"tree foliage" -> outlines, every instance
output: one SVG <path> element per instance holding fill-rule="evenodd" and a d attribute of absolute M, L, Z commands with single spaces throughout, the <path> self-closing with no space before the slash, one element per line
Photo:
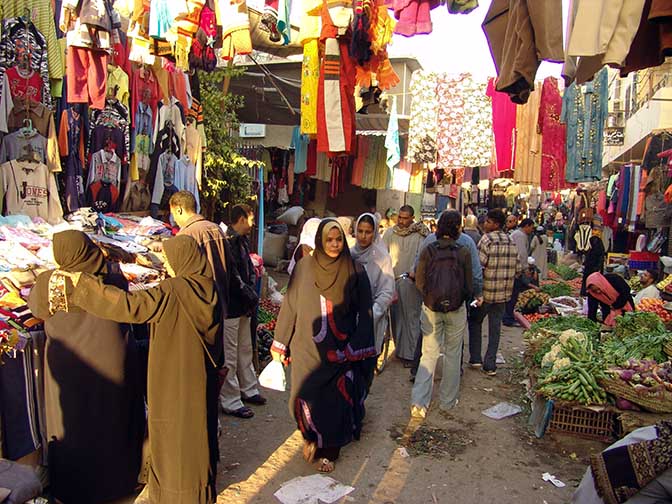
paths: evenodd
<path fill-rule="evenodd" d="M 236 112 L 243 106 L 243 98 L 223 91 L 225 78 L 240 75 L 243 71 L 235 68 L 226 68 L 210 73 L 199 72 L 201 88 L 201 100 L 204 116 L 204 125 L 208 143 L 203 165 L 203 178 L 201 186 L 202 202 L 202 210 L 205 217 L 212 220 L 220 220 L 227 212 L 227 207 L 242 203 L 249 202 L 252 197 L 252 180 L 248 173 L 249 169 L 255 166 L 256 162 L 250 160 L 236 152 L 236 141 L 232 133 L 237 130 L 239 123 Z"/>

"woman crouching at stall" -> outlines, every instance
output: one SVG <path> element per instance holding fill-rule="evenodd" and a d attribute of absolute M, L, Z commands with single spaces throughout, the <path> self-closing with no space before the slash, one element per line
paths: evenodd
<path fill-rule="evenodd" d="M 603 274 L 596 272 L 588 276 L 586 282 L 586 292 L 589 298 L 589 303 L 591 298 L 600 303 L 603 319 L 603 323 L 608 326 L 614 326 L 616 317 L 625 312 L 634 311 L 634 303 L 629 285 L 620 275 L 614 274 Z M 589 313 L 589 318 L 597 322 L 596 311 Z"/>
<path fill-rule="evenodd" d="M 360 437 L 367 389 L 375 364 L 375 353 L 372 313 L 372 296 L 366 272 L 354 262 L 347 247 L 344 232 L 335 219 L 325 219 L 320 224 L 316 236 L 314 253 L 298 262 L 292 276 L 277 322 L 272 354 L 275 360 L 291 357 L 291 389 L 289 407 L 304 438 L 304 458 L 309 462 L 319 458 L 318 471 L 332 472 L 341 447 Z"/>
<path fill-rule="evenodd" d="M 129 293 L 104 284 L 102 280 L 90 274 L 57 272 L 69 279 L 60 308 L 65 312 L 77 307 L 101 318 L 128 323 L 150 323 L 150 337 L 147 395 L 150 460 L 149 480 L 145 491 L 149 502 L 164 504 L 207 504 L 215 501 L 216 458 L 210 456 L 216 448 L 216 423 L 208 422 L 208 414 L 217 408 L 217 388 L 212 386 L 217 375 L 213 372 L 221 350 L 221 342 L 216 341 L 221 319 L 220 309 L 210 267 L 195 241 L 190 236 L 178 236 L 163 243 L 168 269 L 172 277 L 151 289 Z"/>

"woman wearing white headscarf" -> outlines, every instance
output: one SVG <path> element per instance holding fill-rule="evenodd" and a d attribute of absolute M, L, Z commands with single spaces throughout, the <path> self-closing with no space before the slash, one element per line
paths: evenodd
<path fill-rule="evenodd" d="M 292 256 L 288 269 L 288 274 L 291 275 L 298 261 L 303 257 L 312 253 L 315 247 L 315 238 L 317 230 L 321 221 L 319 218 L 309 218 L 304 224 L 300 236 L 299 242 Z"/>
<path fill-rule="evenodd" d="M 386 312 L 395 295 L 395 281 L 391 258 L 385 246 L 381 244 L 381 239 L 377 230 L 378 226 L 374 215 L 365 212 L 357 220 L 355 230 L 356 243 L 351 249 L 351 255 L 355 261 L 364 267 L 370 282 L 372 292 L 375 341 L 376 350 L 379 355 L 381 351 L 387 324 Z"/>

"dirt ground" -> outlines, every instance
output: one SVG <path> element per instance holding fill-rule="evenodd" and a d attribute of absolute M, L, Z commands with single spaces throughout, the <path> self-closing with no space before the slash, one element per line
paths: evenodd
<path fill-rule="evenodd" d="M 500 349 L 508 364 L 500 366 L 497 377 L 491 378 L 465 368 L 459 403 L 451 415 L 444 417 L 432 406 L 425 422 L 411 421 L 409 413 L 411 384 L 408 371 L 396 360 L 391 361 L 381 375 L 376 378 L 366 404 L 367 414 L 362 439 L 343 448 L 332 477 L 356 488 L 343 502 L 382 504 L 435 504 L 452 502 L 477 503 L 555 504 L 568 502 L 585 469 L 590 453 L 603 449 L 605 444 L 549 434 L 538 440 L 526 429 L 527 412 L 499 421 L 492 420 L 481 414 L 483 410 L 504 400 L 522 403 L 524 389 L 519 361 L 522 348 L 521 329 L 504 328 Z M 317 469 L 304 462 L 301 455 L 302 440 L 287 409 L 287 393 L 264 391 L 269 403 L 263 407 L 255 407 L 255 418 L 245 421 L 222 415 L 221 460 L 218 478 L 219 504 L 276 503 L 273 493 L 285 482 L 295 477 L 313 474 Z M 551 473 L 568 485 L 561 489 L 541 480 L 544 472 Z M 409 456 L 403 456 L 399 448 L 406 445 Z"/>

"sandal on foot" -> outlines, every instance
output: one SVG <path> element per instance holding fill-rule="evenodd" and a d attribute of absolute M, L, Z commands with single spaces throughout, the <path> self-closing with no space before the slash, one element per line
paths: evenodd
<path fill-rule="evenodd" d="M 330 473 L 334 471 L 335 467 L 335 463 L 326 458 L 322 458 L 319 462 L 318 468 L 318 472 L 325 473 Z"/>
<path fill-rule="evenodd" d="M 317 449 L 317 444 L 314 442 L 305 441 L 303 449 L 303 456 L 305 461 L 311 464 L 314 460 Z"/>
<path fill-rule="evenodd" d="M 240 418 L 244 419 L 248 419 L 254 417 L 254 412 L 249 408 L 244 406 L 236 410 L 230 411 L 225 411 L 226 414 Z"/>
<path fill-rule="evenodd" d="M 248 397 L 242 396 L 242 401 L 248 403 L 261 406 L 265 405 L 267 403 L 267 399 L 260 395 L 261 394 L 257 394 L 250 397 Z"/>

